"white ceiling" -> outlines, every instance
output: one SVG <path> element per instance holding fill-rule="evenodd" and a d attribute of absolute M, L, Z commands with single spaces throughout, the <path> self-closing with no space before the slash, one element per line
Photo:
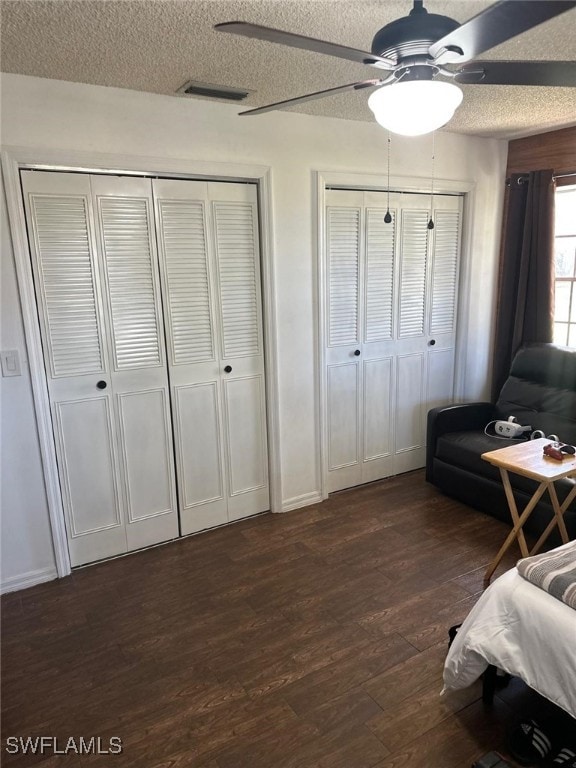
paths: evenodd
<path fill-rule="evenodd" d="M 370 51 L 371 39 L 379 28 L 409 12 L 412 0 L 1 0 L 1 69 L 6 72 L 173 95 L 177 98 L 189 98 L 175 93 L 189 79 L 247 89 L 253 92 L 237 111 L 348 83 L 379 76 L 377 69 L 319 54 L 216 32 L 213 24 L 234 20 L 247 21 Z M 561 88 L 464 85 L 464 102 L 446 129 L 460 133 L 509 138 L 576 124 L 576 88 Z M 482 59 L 549 60 L 576 60 L 576 8 L 572 10 L 481 55 Z M 373 121 L 366 102 L 370 90 L 339 95 L 303 104 L 292 111 L 356 120 Z M 490 5 L 491 0 L 426 0 L 428 12 L 450 16 L 462 23 Z M 266 120 L 265 114 L 244 119 Z"/>

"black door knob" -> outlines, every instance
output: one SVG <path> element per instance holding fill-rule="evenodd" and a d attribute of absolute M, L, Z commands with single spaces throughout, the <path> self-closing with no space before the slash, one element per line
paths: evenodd
<path fill-rule="evenodd" d="M 361 352 L 359 349 L 357 349 L 354 351 L 354 355 L 356 356 L 360 356 Z"/>
<path fill-rule="evenodd" d="M 107 382 L 103 380 L 99 380 L 96 385 L 98 389 L 102 390 L 106 388 L 107 386 Z"/>
<path fill-rule="evenodd" d="M 232 372 L 232 366 L 228 365 L 226 365 L 224 369 L 225 372 L 228 373 Z"/>
<path fill-rule="evenodd" d="M 434 346 L 436 343 L 435 339 L 430 339 L 428 343 L 430 346 Z"/>

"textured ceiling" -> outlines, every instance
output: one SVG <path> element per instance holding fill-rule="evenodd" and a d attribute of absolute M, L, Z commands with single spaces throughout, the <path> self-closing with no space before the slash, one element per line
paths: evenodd
<path fill-rule="evenodd" d="M 1 69 L 6 72 L 180 96 L 175 93 L 189 79 L 252 90 L 240 110 L 379 75 L 378 71 L 355 63 L 261 41 L 250 40 L 213 31 L 214 23 L 240 19 L 367 50 L 377 29 L 410 11 L 411 0 L 1 0 Z M 576 124 L 576 88 L 521 87 L 464 85 L 464 102 L 447 128 L 453 132 L 509 138 Z M 483 59 L 543 60 L 576 60 L 576 8 L 481 55 Z M 368 91 L 342 94 L 302 105 L 292 111 L 372 122 L 373 118 L 366 104 Z M 426 0 L 428 10 L 463 22 L 492 4 L 487 0 Z M 245 118 L 249 120 L 266 120 L 266 115 Z"/>

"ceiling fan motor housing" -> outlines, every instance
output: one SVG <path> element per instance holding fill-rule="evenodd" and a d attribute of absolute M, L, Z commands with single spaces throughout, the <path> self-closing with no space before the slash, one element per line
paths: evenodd
<path fill-rule="evenodd" d="M 425 57 L 430 59 L 429 50 L 431 45 L 460 26 L 458 22 L 448 17 L 436 14 L 431 14 L 422 8 L 417 12 L 393 21 L 382 28 L 376 33 L 372 43 L 371 52 L 384 58 L 395 58 L 399 64 L 404 59 L 418 57 Z"/>

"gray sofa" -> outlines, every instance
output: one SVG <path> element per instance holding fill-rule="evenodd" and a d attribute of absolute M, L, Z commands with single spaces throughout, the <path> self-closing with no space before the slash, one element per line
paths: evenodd
<path fill-rule="evenodd" d="M 428 413 L 426 479 L 448 495 L 511 524 L 511 518 L 498 469 L 482 459 L 480 454 L 517 442 L 487 435 L 484 430 L 489 422 L 514 416 L 521 425 L 530 425 L 533 430 L 542 430 L 546 436 L 556 434 L 562 442 L 576 445 L 576 350 L 547 344 L 533 344 L 522 348 L 514 358 L 508 378 L 503 386 L 496 403 L 482 402 L 455 405 L 433 409 Z M 525 527 L 528 532 L 537 535 L 543 531 L 553 514 L 549 497 L 546 493 L 536 507 Z M 519 510 L 523 509 L 537 486 L 535 481 L 510 473 L 510 478 Z M 576 499 L 565 512 L 565 520 L 570 538 L 576 538 Z M 576 480 L 566 479 L 555 483 L 561 503 Z M 560 543 L 557 530 L 549 540 L 551 544 Z"/>

